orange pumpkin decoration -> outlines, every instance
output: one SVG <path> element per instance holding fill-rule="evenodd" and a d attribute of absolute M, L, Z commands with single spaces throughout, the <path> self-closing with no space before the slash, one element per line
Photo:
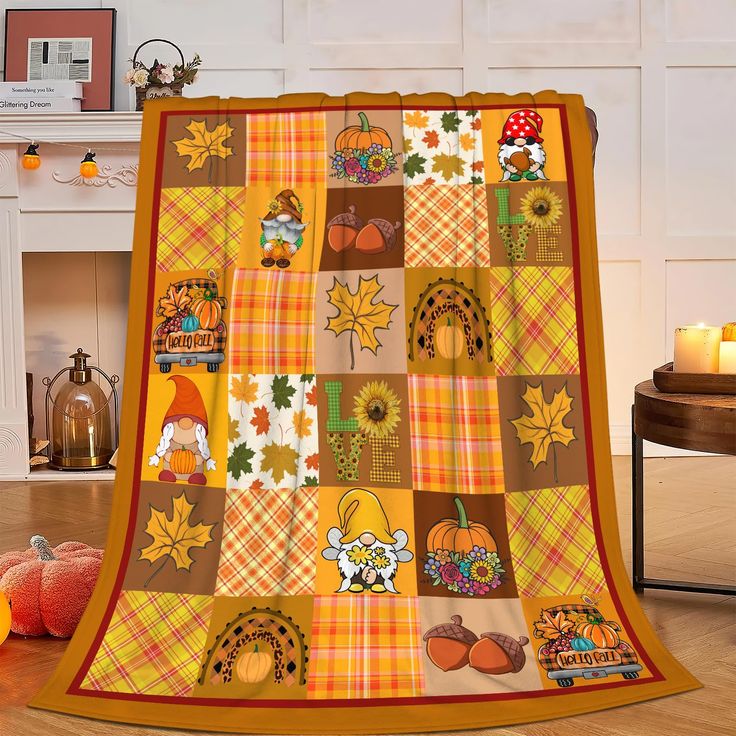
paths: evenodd
<path fill-rule="evenodd" d="M 240 680 L 245 683 L 256 683 L 261 682 L 266 679 L 271 669 L 273 662 L 272 658 L 268 653 L 259 651 L 257 643 L 253 651 L 243 653 L 238 660 L 236 666 L 236 671 Z"/>
<path fill-rule="evenodd" d="M 23 156 L 22 163 L 23 168 L 29 170 L 34 170 L 39 168 L 41 164 L 41 160 L 37 150 L 39 145 L 31 143 L 28 147 Z"/>
<path fill-rule="evenodd" d="M 458 519 L 442 519 L 430 528 L 426 541 L 427 551 L 447 550 L 456 552 L 462 555 L 469 553 L 474 546 L 484 547 L 488 552 L 497 551 L 497 545 L 489 529 L 484 524 L 468 520 L 466 511 L 460 498 L 456 496 L 454 500 L 458 513 Z"/>
<path fill-rule="evenodd" d="M 453 324 L 448 316 L 447 324 L 436 329 L 435 344 L 440 355 L 445 358 L 451 359 L 455 359 L 459 357 L 463 351 L 464 345 L 464 338 L 463 331 L 457 326 Z"/>
<path fill-rule="evenodd" d="M 213 298 L 213 293 L 209 290 L 205 290 L 203 296 L 195 300 L 191 308 L 191 312 L 196 316 L 202 329 L 214 329 L 221 320 L 222 316 L 222 307 L 219 301 Z"/>
<path fill-rule="evenodd" d="M 335 148 L 338 152 L 344 149 L 357 149 L 366 150 L 373 144 L 379 144 L 384 148 L 392 148 L 392 142 L 390 136 L 384 128 L 370 126 L 368 119 L 364 112 L 359 112 L 358 115 L 360 121 L 360 125 L 350 126 L 339 133 L 335 140 Z"/>
<path fill-rule="evenodd" d="M 103 551 L 75 541 L 65 542 L 52 549 L 46 539 L 38 534 L 30 539 L 31 549 L 0 554 L 0 593 L 4 594 L 10 604 L 12 613 L 11 628 L 16 633 L 28 636 L 50 635 L 67 638 L 73 634 L 86 607 L 96 582 L 102 561 Z"/>
<path fill-rule="evenodd" d="M 196 459 L 194 454 L 191 450 L 185 449 L 178 449 L 173 452 L 169 463 L 171 471 L 176 474 L 190 475 L 195 472 L 196 464 Z"/>
<path fill-rule="evenodd" d="M 722 341 L 729 342 L 736 341 L 736 322 L 729 322 L 723 326 L 722 331 Z"/>
<path fill-rule="evenodd" d="M 619 628 L 618 624 L 612 621 L 605 621 L 602 617 L 592 616 L 588 616 L 586 622 L 576 625 L 575 630 L 578 636 L 589 639 L 599 648 L 614 648 L 620 643 L 620 638 L 617 632 Z"/>
<path fill-rule="evenodd" d="M 97 176 L 98 172 L 98 168 L 94 158 L 95 154 L 89 150 L 80 164 L 80 173 L 83 178 L 93 178 Z"/>

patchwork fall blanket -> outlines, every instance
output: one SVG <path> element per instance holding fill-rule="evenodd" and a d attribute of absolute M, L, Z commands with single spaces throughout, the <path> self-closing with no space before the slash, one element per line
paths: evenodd
<path fill-rule="evenodd" d="M 538 95 L 349 95 L 345 99 L 306 94 L 259 100 L 179 99 L 146 103 L 135 232 L 121 449 L 112 522 L 102 575 L 87 612 L 57 672 L 31 705 L 63 712 L 163 726 L 246 732 L 365 733 L 474 728 L 563 716 L 688 690 L 699 685 L 659 643 L 631 591 L 619 549 L 610 460 L 595 235 L 590 134 L 581 97 L 546 92 Z"/>

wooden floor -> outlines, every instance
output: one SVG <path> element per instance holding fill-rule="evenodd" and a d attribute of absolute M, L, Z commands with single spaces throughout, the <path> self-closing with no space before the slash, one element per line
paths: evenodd
<path fill-rule="evenodd" d="M 472 733 L 502 736 L 554 736 L 561 734 L 632 736 L 692 736 L 696 734 L 736 734 L 736 600 L 724 597 L 647 591 L 642 597 L 645 610 L 665 644 L 707 687 L 690 693 L 568 719 Z M 736 458 L 708 457 L 645 460 L 647 503 L 647 574 L 660 577 L 693 578 L 733 584 L 736 580 Z M 25 547 L 31 535 L 40 532 L 55 544 L 71 538 L 103 547 L 113 484 L 104 482 L 0 483 L 0 552 Z M 28 709 L 24 706 L 52 671 L 66 644 L 60 640 L 11 637 L 0 649 L 0 734 L 11 736 L 87 736 L 100 733 L 111 736 L 175 735 L 183 732 L 111 724 Z M 629 458 L 614 458 L 619 516 L 625 555 L 630 565 Z"/>

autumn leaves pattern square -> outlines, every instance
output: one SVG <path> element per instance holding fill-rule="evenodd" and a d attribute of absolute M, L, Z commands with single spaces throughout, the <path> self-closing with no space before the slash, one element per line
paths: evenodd
<path fill-rule="evenodd" d="M 162 185 L 156 214 L 156 273 L 150 305 L 153 330 L 137 513 L 123 589 L 83 686 L 91 690 L 209 699 L 335 700 L 411 698 L 584 688 L 598 676 L 623 684 L 643 669 L 611 597 L 598 550 L 587 455 L 570 203 L 561 121 L 558 109 L 386 109 L 289 110 L 170 116 L 159 158 Z"/>

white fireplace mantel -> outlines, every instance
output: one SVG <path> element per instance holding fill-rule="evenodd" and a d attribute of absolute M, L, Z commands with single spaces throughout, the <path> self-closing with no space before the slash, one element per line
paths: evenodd
<path fill-rule="evenodd" d="M 0 481 L 27 478 L 29 473 L 28 432 L 25 379 L 26 370 L 23 303 L 23 252 L 125 251 L 131 250 L 138 164 L 138 147 L 142 114 L 130 112 L 0 114 L 0 311 L 3 315 L 0 326 Z M 96 149 L 99 174 L 95 180 L 84 180 L 79 175 L 79 163 L 86 147 Z M 22 168 L 21 161 L 28 139 L 40 142 L 41 168 L 31 171 Z"/>

